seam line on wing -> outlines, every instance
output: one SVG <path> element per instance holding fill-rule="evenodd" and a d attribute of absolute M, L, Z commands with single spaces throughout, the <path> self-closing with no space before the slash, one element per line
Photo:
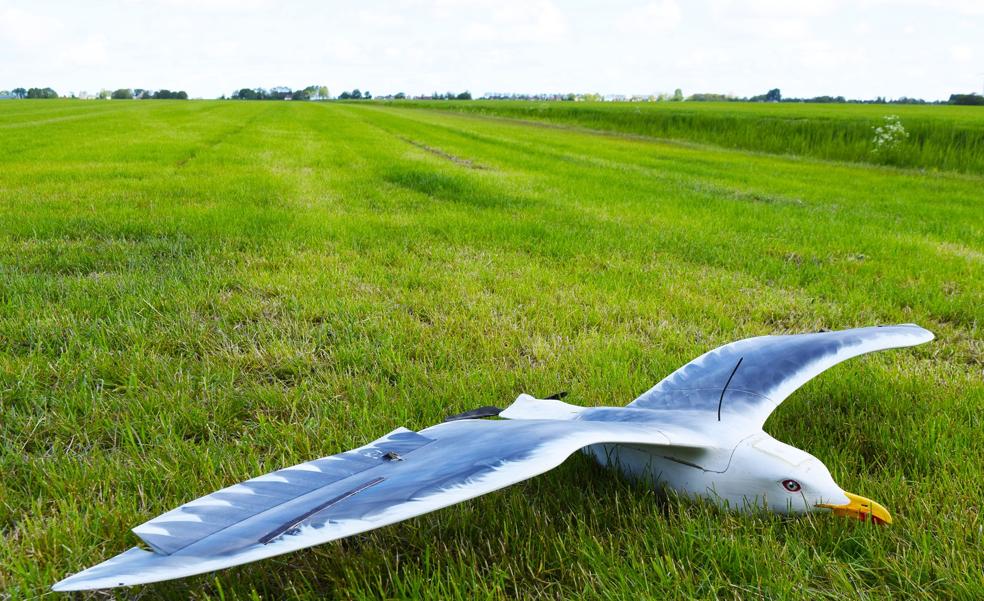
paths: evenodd
<path fill-rule="evenodd" d="M 285 523 L 259 538 L 258 543 L 267 544 L 281 535 L 295 527 L 305 520 L 320 512 L 333 506 L 355 495 L 384 481 L 385 477 L 377 477 L 368 481 L 325 502 L 320 504 Z"/>

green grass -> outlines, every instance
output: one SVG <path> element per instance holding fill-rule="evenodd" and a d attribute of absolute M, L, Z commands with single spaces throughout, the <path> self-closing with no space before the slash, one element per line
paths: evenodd
<path fill-rule="evenodd" d="M 863 105 L 672 102 L 648 103 L 595 103 L 500 101 L 395 101 L 394 106 L 441 109 L 539 121 L 660 138 L 686 140 L 733 148 L 854 162 L 864 162 L 936 170 L 951 170 L 984 175 L 984 108 L 966 106 Z M 897 115 L 909 136 L 896 147 L 875 149 L 874 128 L 885 124 L 884 117 Z"/>
<path fill-rule="evenodd" d="M 518 394 L 570 390 L 573 403 L 622 405 L 691 358 L 717 345 L 752 335 L 903 322 L 923 324 L 939 336 L 932 344 L 851 361 L 807 384 L 771 417 L 766 430 L 824 460 L 842 487 L 880 501 L 895 515 L 895 525 L 881 529 L 823 515 L 802 519 L 724 514 L 705 504 L 663 499 L 576 456 L 555 472 L 484 498 L 358 537 L 227 571 L 115 593 L 120 598 L 572 598 L 980 598 L 984 593 L 982 318 L 984 297 L 984 178 L 777 156 L 462 115 L 365 104 L 23 101 L 0 106 L 0 599 L 41 596 L 54 581 L 135 545 L 129 528 L 197 496 L 276 468 L 360 445 L 400 425 L 418 430 L 469 407 L 508 403 Z"/>

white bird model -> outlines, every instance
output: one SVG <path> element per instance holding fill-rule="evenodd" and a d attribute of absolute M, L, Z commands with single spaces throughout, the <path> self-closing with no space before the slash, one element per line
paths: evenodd
<path fill-rule="evenodd" d="M 401 427 L 364 447 L 290 467 L 214 492 L 161 515 L 132 529 L 152 550 L 134 548 L 53 585 L 55 591 L 94 589 L 150 583 L 223 569 L 361 533 L 470 499 L 547 472 L 581 448 L 604 464 L 690 497 L 702 497 L 731 510 L 748 511 L 757 508 L 792 514 L 822 511 L 890 524 L 890 514 L 877 503 L 842 490 L 818 458 L 772 438 L 761 429 L 767 417 L 789 395 L 819 373 L 848 358 L 878 350 L 915 345 L 933 340 L 933 333 L 912 324 L 807 334 L 749 338 L 713 350 L 685 365 L 624 408 L 572 406 L 557 399 L 537 399 L 524 394 L 503 411 L 488 407 L 458 415 L 418 433 Z M 476 420 L 497 415 L 506 420 Z"/>

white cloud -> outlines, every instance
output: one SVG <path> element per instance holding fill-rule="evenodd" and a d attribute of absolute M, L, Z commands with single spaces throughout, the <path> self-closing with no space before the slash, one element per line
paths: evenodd
<path fill-rule="evenodd" d="M 950 53 L 953 60 L 963 63 L 970 62 L 974 57 L 974 50 L 968 45 L 954 45 L 950 47 Z"/>
<path fill-rule="evenodd" d="M 9 42 L 22 47 L 38 47 L 50 43 L 64 29 L 59 20 L 43 15 L 16 8 L 10 8 L 0 9 L 0 40 Z"/>
<path fill-rule="evenodd" d="M 984 4 L 978 0 L 939 0 L 930 4 L 935 8 L 952 11 L 963 15 L 972 16 L 984 16 Z"/>
<path fill-rule="evenodd" d="M 661 32 L 675 29 L 680 24 L 682 17 L 682 12 L 676 0 L 661 0 L 657 2 L 651 2 L 642 6 L 631 8 L 619 17 L 617 21 L 617 26 L 622 32 L 637 33 L 644 33 Z"/>
<path fill-rule="evenodd" d="M 567 22 L 563 13 L 554 3 L 547 0 L 533 0 L 526 2 L 482 2 L 473 4 L 473 10 L 469 11 L 471 21 L 465 29 L 464 39 L 478 42 L 517 43 L 552 43 L 564 39 L 568 30 Z"/>
<path fill-rule="evenodd" d="M 742 18 L 749 17 L 772 18 L 799 18 L 816 17 L 828 15 L 835 11 L 840 3 L 836 0 L 813 0 L 800 2 L 784 0 L 711 0 L 710 4 L 712 12 L 720 18 Z"/>
<path fill-rule="evenodd" d="M 61 44 L 60 60 L 75 66 L 98 66 L 106 63 L 109 53 L 105 36 L 97 34 L 88 36 L 80 40 Z"/>
<path fill-rule="evenodd" d="M 814 0 L 806 3 L 775 0 L 611 0 L 603 5 L 585 0 L 387 0 L 359 4 L 337 0 L 131 0 L 111 2 L 0 0 L 0 88 L 48 84 L 60 91 L 123 87 L 163 87 L 185 89 L 193 96 L 216 96 L 244 86 L 327 84 L 333 91 L 357 87 L 378 93 L 468 89 L 479 94 L 489 91 L 596 91 L 604 93 L 650 93 L 674 90 L 758 94 L 778 85 L 785 95 L 916 96 L 945 99 L 951 92 L 976 90 L 984 51 L 984 0 Z"/>

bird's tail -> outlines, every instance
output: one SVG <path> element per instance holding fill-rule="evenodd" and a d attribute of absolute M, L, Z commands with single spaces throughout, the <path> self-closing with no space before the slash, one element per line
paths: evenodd
<path fill-rule="evenodd" d="M 539 399 L 527 394 L 521 394 L 511 405 L 499 413 L 499 417 L 514 420 L 567 420 L 572 419 L 587 408 L 568 404 L 556 399 Z"/>

